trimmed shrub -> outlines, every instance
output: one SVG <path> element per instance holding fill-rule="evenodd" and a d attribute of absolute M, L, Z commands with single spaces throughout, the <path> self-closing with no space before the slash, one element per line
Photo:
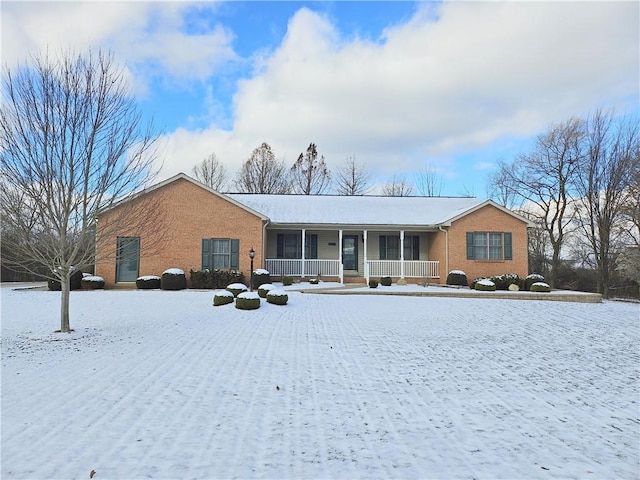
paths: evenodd
<path fill-rule="evenodd" d="M 320 281 L 320 279 L 316 277 L 317 278 L 311 278 L 309 281 L 310 284 L 314 285 L 318 285 Z"/>
<path fill-rule="evenodd" d="M 206 269 L 204 270 L 190 270 L 190 274 L 191 288 L 198 289 L 224 289 L 228 285 L 232 283 L 245 283 L 244 276 L 242 272 L 234 270 L 218 270 L 220 269 L 210 270 Z"/>
<path fill-rule="evenodd" d="M 378 286 L 378 281 L 373 279 L 370 279 L 368 283 L 368 284 L 370 288 L 377 288 Z"/>
<path fill-rule="evenodd" d="M 263 269 L 257 269 L 253 271 L 253 288 L 258 289 L 261 285 L 266 284 L 271 284 L 271 279 L 270 274 L 267 270 Z"/>
<path fill-rule="evenodd" d="M 81 280 L 81 284 L 83 289 L 92 290 L 100 289 L 104 289 L 105 285 L 105 282 L 103 278 L 99 276 L 90 275 L 88 276 L 84 276 Z"/>
<path fill-rule="evenodd" d="M 259 287 L 257 291 L 259 296 L 262 298 L 266 298 L 269 291 L 270 291 L 276 288 L 273 284 L 267 283 L 268 284 L 263 284 Z"/>
<path fill-rule="evenodd" d="M 293 284 L 293 278 L 289 276 L 284 276 L 282 279 L 283 286 L 289 286 Z"/>
<path fill-rule="evenodd" d="M 550 292 L 551 290 L 550 285 L 544 282 L 536 282 L 531 285 L 530 290 L 532 292 Z"/>
<path fill-rule="evenodd" d="M 226 287 L 226 290 L 230 292 L 235 296 L 233 297 L 238 297 L 238 295 L 244 292 L 247 292 L 248 288 L 247 286 L 241 283 L 232 283 Z"/>
<path fill-rule="evenodd" d="M 71 274 L 70 281 L 70 290 L 78 290 L 82 288 L 82 280 L 84 275 L 80 270 L 76 270 Z M 61 285 L 60 281 L 56 280 L 51 280 L 51 278 L 48 282 L 48 289 L 52 291 L 61 291 Z"/>
<path fill-rule="evenodd" d="M 266 299 L 268 303 L 278 305 L 286 305 L 288 301 L 288 296 L 286 291 L 277 289 L 273 289 L 275 290 L 270 290 L 267 294 Z"/>
<path fill-rule="evenodd" d="M 244 310 L 248 310 L 259 309 L 261 301 L 260 298 L 256 292 L 244 292 L 237 295 L 235 304 L 236 308 Z"/>
<path fill-rule="evenodd" d="M 213 299 L 213 306 L 219 306 L 228 304 L 233 303 L 234 299 L 234 294 L 226 290 L 222 290 L 215 293 Z"/>
<path fill-rule="evenodd" d="M 508 290 L 509 286 L 513 284 L 518 284 L 519 278 L 517 274 L 505 274 L 503 275 L 490 277 L 490 279 L 496 286 L 496 290 Z"/>
<path fill-rule="evenodd" d="M 187 285 L 186 275 L 183 270 L 176 268 L 172 268 L 167 270 L 162 274 L 161 279 L 161 289 L 174 291 L 186 289 Z"/>
<path fill-rule="evenodd" d="M 496 287 L 495 283 L 490 280 L 485 278 L 486 279 L 481 279 L 476 282 L 475 283 L 475 290 L 482 291 L 495 291 Z"/>
<path fill-rule="evenodd" d="M 528 291 L 530 291 L 531 287 L 531 285 L 537 282 L 544 282 L 544 276 L 537 274 L 534 273 L 529 275 L 525 278 L 524 289 Z"/>
<path fill-rule="evenodd" d="M 446 281 L 446 285 L 465 286 L 465 288 L 468 284 L 466 273 L 460 270 L 453 270 L 448 273 Z"/>
<path fill-rule="evenodd" d="M 136 283 L 136 289 L 161 289 L 161 277 L 153 275 L 142 276 L 137 278 Z"/>
<path fill-rule="evenodd" d="M 380 285 L 385 286 L 391 286 L 392 282 L 392 278 L 389 276 L 385 276 L 380 278 Z"/>

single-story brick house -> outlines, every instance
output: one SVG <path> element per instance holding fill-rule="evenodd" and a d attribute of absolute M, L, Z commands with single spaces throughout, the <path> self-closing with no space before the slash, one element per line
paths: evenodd
<path fill-rule="evenodd" d="M 96 250 L 96 274 L 104 278 L 107 286 L 132 283 L 141 275 L 159 275 L 168 268 L 180 268 L 185 271 L 209 269 L 236 269 L 250 275 L 250 248 L 255 250 L 254 268 L 265 268 L 275 277 L 289 276 L 303 278 L 320 277 L 343 282 L 360 281 L 386 276 L 416 282 L 444 283 L 449 270 L 464 270 L 469 279 L 507 273 L 528 274 L 527 229 L 533 225 L 525 218 L 489 200 L 465 197 L 412 197 L 244 194 L 223 194 L 215 191 L 184 174 L 179 174 L 104 212 L 98 218 L 99 241 Z M 156 242 L 159 230 L 144 232 L 125 228 L 108 235 L 100 235 L 101 224 L 108 224 L 108 217 L 128 202 L 149 202 L 164 205 L 157 213 L 163 217 L 162 239 Z"/>

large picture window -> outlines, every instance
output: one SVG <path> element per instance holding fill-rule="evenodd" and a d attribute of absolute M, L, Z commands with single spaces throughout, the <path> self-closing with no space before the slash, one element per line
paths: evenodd
<path fill-rule="evenodd" d="M 512 236 L 511 232 L 467 232 L 467 259 L 472 260 L 512 260 Z"/>
<path fill-rule="evenodd" d="M 237 270 L 239 267 L 239 239 L 220 239 L 212 238 L 202 240 L 202 269 L 217 270 Z"/>
<path fill-rule="evenodd" d="M 302 237 L 301 233 L 286 233 L 277 235 L 277 259 L 302 259 Z M 318 234 L 305 234 L 305 259 L 318 259 Z"/>
<path fill-rule="evenodd" d="M 379 246 L 380 260 L 400 260 L 400 236 L 384 235 L 379 236 Z M 419 235 L 405 235 L 404 240 L 404 260 L 419 260 Z"/>

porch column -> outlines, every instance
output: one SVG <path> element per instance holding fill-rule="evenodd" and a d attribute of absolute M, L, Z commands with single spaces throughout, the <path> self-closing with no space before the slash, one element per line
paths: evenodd
<path fill-rule="evenodd" d="M 367 229 L 363 231 L 364 253 L 364 273 L 366 281 L 367 285 L 369 281 L 369 271 L 367 253 L 368 233 Z"/>
<path fill-rule="evenodd" d="M 301 259 L 302 263 L 301 268 L 301 275 L 303 279 L 305 276 L 305 264 L 306 236 L 306 229 L 302 229 L 302 235 L 301 233 L 302 242 L 302 246 Z"/>
<path fill-rule="evenodd" d="M 404 230 L 400 230 L 400 251 L 401 271 L 401 278 L 404 279 Z"/>
<path fill-rule="evenodd" d="M 341 228 L 339 231 L 339 271 L 340 283 L 344 283 L 344 279 L 343 258 L 343 249 L 342 245 L 343 237 L 343 231 Z"/>

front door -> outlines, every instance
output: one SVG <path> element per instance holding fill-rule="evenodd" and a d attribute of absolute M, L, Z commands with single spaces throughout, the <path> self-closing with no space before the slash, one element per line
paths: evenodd
<path fill-rule="evenodd" d="M 358 235 L 344 235 L 342 243 L 342 254 L 343 266 L 344 270 L 349 270 L 358 271 Z"/>
<path fill-rule="evenodd" d="M 117 240 L 116 276 L 116 282 L 135 282 L 138 277 L 139 271 L 140 239 L 136 237 L 119 237 Z"/>

